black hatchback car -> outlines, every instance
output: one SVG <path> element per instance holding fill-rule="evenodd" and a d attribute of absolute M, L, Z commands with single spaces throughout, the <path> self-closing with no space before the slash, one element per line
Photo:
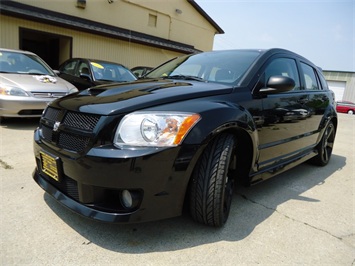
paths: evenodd
<path fill-rule="evenodd" d="M 235 184 L 251 185 L 275 175 L 306 161 L 322 166 L 326 165 L 330 160 L 338 123 L 333 94 L 328 88 L 320 69 L 304 58 L 292 52 L 281 49 L 265 50 L 233 50 L 206 52 L 178 57 L 153 70 L 141 81 L 96 87 L 54 101 L 46 109 L 34 134 L 34 152 L 37 164 L 33 177 L 38 184 L 58 201 L 75 212 L 97 220 L 109 222 L 141 222 L 173 217 L 181 214 L 184 206 L 188 206 L 192 217 L 195 221 L 217 227 L 225 223 L 229 213 Z"/>
<path fill-rule="evenodd" d="M 83 90 L 94 86 L 117 82 L 129 82 L 134 81 L 137 79 L 135 75 L 128 68 L 123 65 L 118 63 L 101 60 L 90 59 L 82 58 L 72 58 L 64 62 L 59 68 L 59 76 L 74 85 L 80 90 Z"/>

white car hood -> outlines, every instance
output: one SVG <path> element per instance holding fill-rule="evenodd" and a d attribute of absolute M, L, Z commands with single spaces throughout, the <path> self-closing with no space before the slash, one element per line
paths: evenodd
<path fill-rule="evenodd" d="M 31 92 L 69 92 L 70 89 L 75 87 L 72 84 L 64 80 L 57 76 L 41 75 L 17 74 L 0 73 L 0 84 L 20 88 L 26 91 Z"/>

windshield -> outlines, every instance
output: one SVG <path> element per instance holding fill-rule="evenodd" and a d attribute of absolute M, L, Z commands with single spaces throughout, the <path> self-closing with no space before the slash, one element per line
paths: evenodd
<path fill-rule="evenodd" d="M 46 65 L 42 59 L 35 55 L 31 54 L 24 54 L 15 52 L 5 51 L 0 51 L 0 72 L 3 73 L 27 74 L 32 75 L 46 75 L 55 76 L 54 72 Z"/>
<path fill-rule="evenodd" d="M 137 79 L 135 75 L 128 69 L 121 65 L 112 63 L 97 61 L 93 62 L 92 60 L 91 65 L 95 79 L 95 80 L 112 81 L 133 81 Z"/>
<path fill-rule="evenodd" d="M 260 54 L 257 50 L 253 51 L 249 50 L 235 50 L 233 51 L 220 51 L 208 52 L 184 56 L 176 58 L 160 66 L 144 77 L 149 78 L 162 78 L 183 79 L 196 80 L 208 82 L 215 82 L 227 84 L 234 84 L 239 81 L 246 71 Z"/>

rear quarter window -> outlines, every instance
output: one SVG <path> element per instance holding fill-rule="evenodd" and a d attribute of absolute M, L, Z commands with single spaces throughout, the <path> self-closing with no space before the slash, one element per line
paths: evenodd
<path fill-rule="evenodd" d="M 72 61 L 70 62 L 69 62 L 65 65 L 63 67 L 62 72 L 67 74 L 74 75 L 75 75 L 75 68 L 77 64 L 77 61 Z"/>
<path fill-rule="evenodd" d="M 321 85 L 323 90 L 329 90 L 328 84 L 322 73 L 319 73 L 318 77 L 319 77 Z"/>
<path fill-rule="evenodd" d="M 316 76 L 314 68 L 304 63 L 301 63 L 301 67 L 303 72 L 305 84 L 305 89 L 308 90 L 319 90 L 319 84 L 317 80 L 317 76 Z"/>

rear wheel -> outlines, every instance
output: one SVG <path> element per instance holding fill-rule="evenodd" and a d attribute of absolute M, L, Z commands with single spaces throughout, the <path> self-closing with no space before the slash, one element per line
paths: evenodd
<path fill-rule="evenodd" d="M 311 163 L 316 165 L 323 166 L 327 165 L 329 161 L 331 156 L 335 138 L 335 128 L 332 122 L 329 122 L 324 132 L 322 139 L 317 148 L 318 152 L 318 155 L 317 155 L 310 160 Z"/>
<path fill-rule="evenodd" d="M 235 163 L 235 157 L 236 141 L 234 136 L 230 134 L 222 134 L 217 137 L 207 146 L 195 168 L 190 186 L 190 212 L 193 219 L 198 222 L 217 227 L 224 225 L 229 215 L 231 203 L 233 195 L 234 185 L 234 178 L 233 171 Z"/>
<path fill-rule="evenodd" d="M 347 113 L 351 115 L 355 114 L 354 113 L 354 111 L 352 110 L 348 110 L 348 112 Z"/>

